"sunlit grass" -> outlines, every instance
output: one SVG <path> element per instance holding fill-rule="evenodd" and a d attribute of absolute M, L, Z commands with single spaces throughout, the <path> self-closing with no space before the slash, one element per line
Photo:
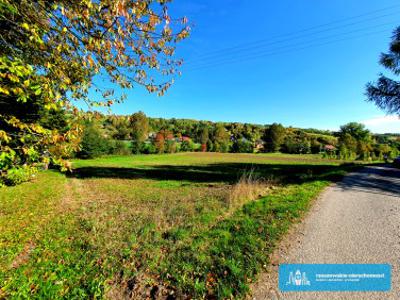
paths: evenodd
<path fill-rule="evenodd" d="M 138 299 L 151 295 L 155 298 L 168 295 L 172 297 L 216 298 L 243 297 L 248 291 L 248 287 L 268 259 L 268 255 L 281 235 L 301 214 L 324 187 L 341 176 L 351 167 L 340 166 L 338 161 L 324 160 L 312 155 L 290 155 L 186 153 L 173 155 L 114 156 L 91 160 L 73 161 L 74 171 L 67 176 L 52 171 L 40 172 L 35 180 L 15 187 L 3 188 L 0 195 L 0 271 L 1 295 L 11 298 L 122 298 L 126 296 Z"/>

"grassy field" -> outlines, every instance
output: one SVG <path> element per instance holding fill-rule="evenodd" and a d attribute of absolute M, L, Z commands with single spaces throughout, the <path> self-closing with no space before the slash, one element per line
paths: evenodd
<path fill-rule="evenodd" d="M 125 297 L 162 299 L 201 298 L 221 299 L 244 297 L 249 291 L 249 286 L 263 266 L 268 264 L 268 256 L 281 235 L 309 206 L 310 202 L 331 182 L 336 180 L 354 166 L 344 165 L 339 161 L 325 160 L 313 155 L 185 153 L 172 155 L 116 156 L 90 160 L 78 160 L 73 162 L 74 171 L 66 176 L 55 171 L 41 171 L 31 183 L 0 189 L 0 298 L 107 298 L 120 299 Z"/>

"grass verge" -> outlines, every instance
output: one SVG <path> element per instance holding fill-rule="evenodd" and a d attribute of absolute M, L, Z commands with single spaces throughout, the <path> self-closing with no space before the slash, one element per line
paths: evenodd
<path fill-rule="evenodd" d="M 315 182 L 298 185 L 293 185 L 276 189 L 271 195 L 246 204 L 230 217 L 222 221 L 206 231 L 195 236 L 191 244 L 183 244 L 170 253 L 166 264 L 162 264 L 160 271 L 164 268 L 167 272 L 161 273 L 164 280 L 173 288 L 179 287 L 178 297 L 211 298 L 223 299 L 230 298 L 242 298 L 249 290 L 249 285 L 256 277 L 262 266 L 268 263 L 268 257 L 279 239 L 286 232 L 290 225 L 294 221 L 309 207 L 310 203 L 329 183 L 328 181 L 313 181 Z"/>

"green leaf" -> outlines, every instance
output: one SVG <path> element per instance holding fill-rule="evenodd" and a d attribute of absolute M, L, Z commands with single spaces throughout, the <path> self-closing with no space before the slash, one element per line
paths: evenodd
<path fill-rule="evenodd" d="M 37 88 L 39 89 L 35 90 L 34 94 L 37 96 L 40 95 L 42 91 L 41 88 Z"/>

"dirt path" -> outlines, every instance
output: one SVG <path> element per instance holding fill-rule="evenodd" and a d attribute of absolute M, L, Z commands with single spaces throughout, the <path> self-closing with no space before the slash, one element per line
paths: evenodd
<path fill-rule="evenodd" d="M 253 299 L 261 300 L 268 299 L 400 299 L 400 170 L 387 167 L 366 167 L 363 171 L 351 174 L 340 183 L 327 189 L 314 206 L 303 222 L 295 227 L 282 242 L 272 257 L 272 265 L 268 273 L 263 274 L 253 289 Z M 277 272 L 279 263 L 388 263 L 392 265 L 392 289 L 390 293 L 364 292 L 324 293 L 320 292 L 282 293 L 278 291 L 278 277 Z"/>

